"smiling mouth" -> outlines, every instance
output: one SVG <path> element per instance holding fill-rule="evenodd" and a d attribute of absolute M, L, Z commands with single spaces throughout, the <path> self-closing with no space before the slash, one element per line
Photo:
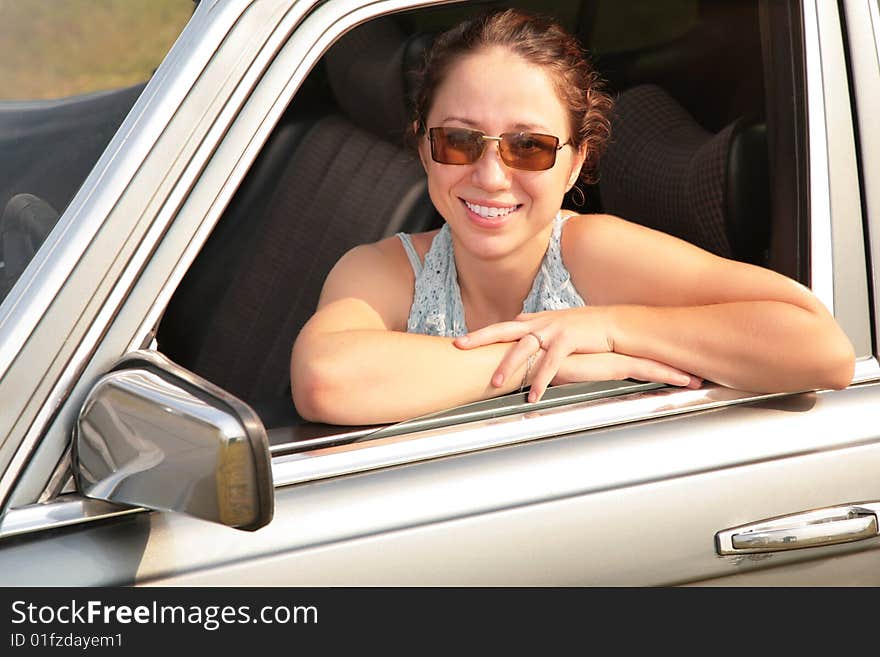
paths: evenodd
<path fill-rule="evenodd" d="M 463 202 L 470 211 L 479 216 L 487 219 L 505 217 L 513 212 L 517 211 L 521 206 L 521 204 L 504 207 L 491 207 L 474 204 L 462 199 Z"/>

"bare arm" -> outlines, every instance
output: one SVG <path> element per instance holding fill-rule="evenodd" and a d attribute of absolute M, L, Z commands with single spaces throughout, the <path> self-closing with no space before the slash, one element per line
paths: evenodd
<path fill-rule="evenodd" d="M 294 344 L 291 365 L 291 378 L 294 401 L 301 415 L 310 420 L 342 424 L 365 424 L 395 421 L 516 390 L 521 380 L 513 381 L 500 389 L 489 385 L 489 378 L 511 345 L 497 344 L 466 352 L 454 348 L 452 339 L 405 333 L 405 325 L 412 297 L 412 278 L 408 263 L 394 252 L 395 245 L 387 241 L 378 245 L 366 245 L 355 248 L 340 260 L 326 280 L 316 313 L 306 324 Z"/>
<path fill-rule="evenodd" d="M 525 361 L 510 369 L 510 376 L 499 385 L 490 385 L 490 378 L 513 345 L 502 343 L 489 344 L 467 351 L 455 348 L 453 339 L 405 333 L 406 322 L 412 300 L 413 276 L 401 249 L 387 240 L 376 245 L 359 246 L 344 256 L 326 279 L 316 314 L 307 322 L 294 344 L 291 363 L 291 378 L 294 404 L 305 419 L 338 424 L 369 424 L 396 421 L 518 390 L 525 372 Z M 588 363 L 579 363 L 580 380 L 618 379 L 631 377 L 687 386 L 690 377 L 661 363 L 614 354 L 600 354 Z"/>
<path fill-rule="evenodd" d="M 768 269 L 721 258 L 675 238 L 613 217 L 601 217 L 581 236 L 590 240 L 594 249 L 603 249 L 598 266 L 604 265 L 604 272 L 607 298 L 599 291 L 601 301 L 609 304 L 610 333 L 614 351 L 658 359 L 712 381 L 735 388 L 758 391 L 789 391 L 817 388 L 840 388 L 850 384 L 855 360 L 851 343 L 822 303 L 804 286 Z"/>
<path fill-rule="evenodd" d="M 854 364 L 853 346 L 822 303 L 805 287 L 770 270 L 721 258 L 673 237 L 607 215 L 573 218 L 565 230 L 564 257 L 575 283 L 590 305 L 586 308 L 522 316 L 517 323 L 496 324 L 468 336 L 472 345 L 503 340 L 529 340 L 528 333 L 538 333 L 545 341 L 547 353 L 532 381 L 538 398 L 568 354 L 609 351 L 656 360 L 720 384 L 740 389 L 766 392 L 845 387 L 851 381 Z M 534 343 L 513 348 L 499 370 L 517 365 Z"/>

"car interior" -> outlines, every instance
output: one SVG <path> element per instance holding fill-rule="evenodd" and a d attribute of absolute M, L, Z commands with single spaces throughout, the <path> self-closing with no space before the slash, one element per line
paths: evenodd
<path fill-rule="evenodd" d="M 301 87 L 167 307 L 157 331 L 158 349 L 171 359 L 252 404 L 268 428 L 302 424 L 290 399 L 289 358 L 294 338 L 315 309 L 324 278 L 340 256 L 357 244 L 375 241 L 400 231 L 417 232 L 439 227 L 442 221 L 429 201 L 423 171 L 413 148 L 405 142 L 415 71 L 435 34 L 481 7 L 516 6 L 553 14 L 580 38 L 615 99 L 611 142 L 600 163 L 598 183 L 582 187 L 585 203 L 569 193 L 563 206 L 582 212 L 608 212 L 675 235 L 720 255 L 768 267 L 807 283 L 803 175 L 793 163 L 803 160 L 803 109 L 793 62 L 799 55 L 793 38 L 786 47 L 769 38 L 773 31 L 799 25 L 789 2 L 778 0 L 685 0 L 663 3 L 604 0 L 558 0 L 554 2 L 492 2 L 416 10 L 377 18 L 355 28 L 336 42 Z M 48 230 L 44 217 L 37 226 L 9 203 L 0 225 L 4 248 L 25 231 L 33 249 Z M 633 12 L 643 13 L 644 31 L 632 30 Z M 62 209 L 70 198 L 53 197 L 49 205 Z M 656 29 L 657 12 L 665 12 L 666 29 Z M 23 190 L 45 198 L 38 187 Z"/>
<path fill-rule="evenodd" d="M 2 301 L 93 167 L 146 85 L 144 82 L 129 87 L 48 101 L 16 101 L 0 104 L 0 207 L 0 297 Z"/>

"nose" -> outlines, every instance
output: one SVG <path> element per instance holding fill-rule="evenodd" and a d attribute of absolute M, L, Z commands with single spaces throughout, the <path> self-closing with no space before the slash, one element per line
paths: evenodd
<path fill-rule="evenodd" d="M 500 157 L 498 140 L 487 140 L 485 149 L 478 161 L 473 166 L 473 179 L 475 184 L 486 191 L 495 191 L 508 188 L 510 184 L 511 171 Z"/>

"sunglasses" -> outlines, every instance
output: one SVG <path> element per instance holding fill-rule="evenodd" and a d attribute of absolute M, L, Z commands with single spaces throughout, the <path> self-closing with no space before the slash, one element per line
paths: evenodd
<path fill-rule="evenodd" d="M 570 142 L 560 145 L 557 137 L 545 134 L 529 132 L 509 132 L 496 137 L 488 136 L 482 131 L 464 128 L 433 127 L 428 130 L 428 138 L 431 143 L 431 154 L 434 161 L 442 164 L 461 165 L 472 164 L 479 160 L 485 150 L 488 141 L 498 142 L 500 158 L 509 167 L 520 170 L 535 171 L 547 170 L 554 166 L 557 152 Z"/>

